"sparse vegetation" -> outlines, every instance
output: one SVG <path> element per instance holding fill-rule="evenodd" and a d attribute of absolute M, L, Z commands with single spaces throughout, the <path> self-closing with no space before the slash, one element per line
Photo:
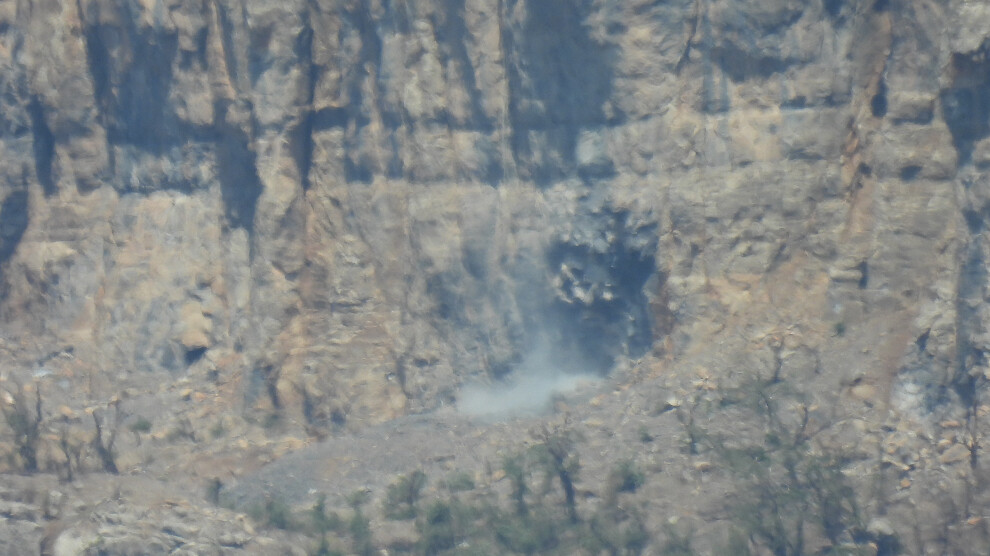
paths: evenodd
<path fill-rule="evenodd" d="M 644 443 L 651 443 L 654 439 L 649 430 L 649 428 L 644 425 L 640 425 L 638 432 L 639 440 Z"/>
<path fill-rule="evenodd" d="M 264 509 L 265 513 L 265 518 L 268 525 L 275 528 L 288 530 L 294 528 L 294 521 L 291 510 L 282 500 L 270 499 L 266 501 Z"/>
<path fill-rule="evenodd" d="M 665 539 L 660 548 L 660 554 L 664 556 L 693 556 L 694 552 L 691 546 L 691 539 L 693 532 L 688 528 L 679 528 L 675 523 L 667 522 L 664 526 Z"/>
<path fill-rule="evenodd" d="M 645 475 L 636 465 L 632 460 L 622 460 L 610 474 L 607 487 L 610 493 L 634 492 L 640 488 L 645 482 Z"/>
<path fill-rule="evenodd" d="M 545 428 L 538 434 L 538 438 L 542 442 L 535 447 L 539 458 L 558 479 L 565 497 L 565 503 L 570 521 L 575 524 L 580 520 L 577 511 L 574 485 L 580 465 L 575 447 L 576 437 L 572 430 L 564 428 Z"/>
<path fill-rule="evenodd" d="M 559 544 L 558 525 L 547 513 L 540 512 L 529 516 L 513 515 L 496 515 L 496 519 L 493 519 L 493 528 L 496 540 L 505 549 L 522 554 L 532 554 L 550 549 Z"/>
<path fill-rule="evenodd" d="M 215 477 L 208 482 L 206 490 L 206 497 L 213 505 L 220 505 L 220 494 L 223 487 L 223 483 L 220 479 Z"/>
<path fill-rule="evenodd" d="M 13 388 L 4 388 L 2 394 L 4 398 L 0 404 L 4 419 L 11 432 L 16 450 L 16 456 L 20 469 L 28 474 L 38 471 L 38 452 L 40 436 L 40 427 L 42 420 L 42 400 L 40 388 L 36 384 L 29 388 L 13 381 Z"/>
<path fill-rule="evenodd" d="M 152 427 L 151 421 L 146 418 L 142 416 L 133 422 L 129 427 L 130 430 L 135 433 L 147 433 L 151 431 Z"/>
<path fill-rule="evenodd" d="M 44 412 L 42 382 L 38 381 L 25 386 L 13 379 L 6 379 L 0 390 L 0 409 L 11 449 L 4 455 L 9 469 L 25 473 L 55 472 L 65 481 L 75 481 L 87 462 L 92 466 L 94 456 L 99 470 L 114 474 L 118 473 L 116 444 L 119 424 L 123 421 L 119 398 L 115 397 L 107 404 L 100 404 L 86 410 L 92 419 L 92 427 L 87 427 L 71 408 L 63 406 L 54 414 Z M 145 425 L 139 419 L 130 429 L 144 430 Z M 135 431 L 135 442 L 139 444 L 140 440 Z"/>
<path fill-rule="evenodd" d="M 650 535 L 646 528 L 640 513 L 622 510 L 612 507 L 599 512 L 592 516 L 587 525 L 582 544 L 585 549 L 594 554 L 605 553 L 617 555 L 625 554 L 630 555 L 640 554 L 650 541 Z"/>
<path fill-rule="evenodd" d="M 417 524 L 421 535 L 420 548 L 425 555 L 433 555 L 454 547 L 456 526 L 454 513 L 449 502 L 436 499 L 427 509 L 424 518 Z"/>
<path fill-rule="evenodd" d="M 368 556 L 375 553 L 374 547 L 372 541 L 372 537 L 370 521 L 363 513 L 360 506 L 355 507 L 348 525 L 348 530 L 351 536 L 353 545 L 352 548 L 354 553 L 363 556 Z"/>
<path fill-rule="evenodd" d="M 61 422 L 58 427 L 58 447 L 65 461 L 54 461 L 53 465 L 57 470 L 60 466 L 64 472 L 63 478 L 68 482 L 72 482 L 75 476 L 75 471 L 81 467 L 81 459 L 82 453 L 85 443 L 79 440 L 78 436 L 73 434 L 74 430 L 67 422 Z"/>
<path fill-rule="evenodd" d="M 463 471 L 455 472 L 448 476 L 444 482 L 445 487 L 452 492 L 461 492 L 474 490 L 476 486 L 473 478 L 471 474 Z"/>
<path fill-rule="evenodd" d="M 276 497 L 268 497 L 263 504 L 255 504 L 248 508 L 248 515 L 258 523 L 266 527 L 290 531 L 297 531 L 303 528 L 301 521 L 286 502 Z"/>
<path fill-rule="evenodd" d="M 334 512 L 327 512 L 326 505 L 326 496 L 321 494 L 310 511 L 310 517 L 313 530 L 322 535 L 328 532 L 341 530 L 343 523 L 339 515 Z"/>
<path fill-rule="evenodd" d="M 505 458 L 503 462 L 503 470 L 511 485 L 511 495 L 514 502 L 516 514 L 524 517 L 528 512 L 528 508 L 525 498 L 528 491 L 528 486 L 526 482 L 526 474 L 524 464 L 521 456 L 517 455 Z"/>
<path fill-rule="evenodd" d="M 426 475 L 419 469 L 407 475 L 401 476 L 387 488 L 384 512 L 386 518 L 397 520 L 412 519 L 416 517 L 417 511 L 417 503 L 421 492 L 426 483 Z"/>
<path fill-rule="evenodd" d="M 643 494 L 658 466 L 641 467 L 642 458 L 636 454 L 615 463 L 599 482 L 582 483 L 579 450 L 584 439 L 565 424 L 534 431 L 532 445 L 503 457 L 500 472 L 488 471 L 495 483 L 478 485 L 467 471 L 453 471 L 442 481 L 443 495 L 428 501 L 421 499 L 429 478 L 420 469 L 398 477 L 382 493 L 383 516 L 390 520 L 415 520 L 415 542 L 404 536 L 391 545 L 376 546 L 365 507 L 373 494 L 364 488 L 348 497 L 351 513 L 343 518 L 328 512 L 323 497 L 305 514 L 293 515 L 288 509 L 268 502 L 257 519 L 268 526 L 305 532 L 313 536 L 313 554 L 374 554 L 378 549 L 427 555 L 504 553 L 513 554 L 586 554 L 637 555 L 646 552 L 676 556 L 687 556 L 699 550 L 719 550 L 731 554 L 767 553 L 776 556 L 794 556 L 811 552 L 853 554 L 871 537 L 863 532 L 865 519 L 850 482 L 843 473 L 849 455 L 831 448 L 824 436 L 829 427 L 805 398 L 780 379 L 754 379 L 732 389 L 708 390 L 676 405 L 676 416 L 682 427 L 685 458 L 705 463 L 703 474 L 730 487 L 718 510 L 725 538 L 697 542 L 694 517 L 657 523 L 653 505 Z M 597 498 L 598 503 L 580 503 Z"/>
<path fill-rule="evenodd" d="M 109 473 L 115 474 L 119 473 L 115 460 L 116 456 L 114 447 L 120 414 L 118 401 L 111 404 L 114 412 L 109 416 L 103 414 L 98 410 L 94 411 L 92 415 L 95 427 L 95 433 L 92 444 L 101 462 L 103 470 Z"/>
<path fill-rule="evenodd" d="M 719 403 L 720 411 L 729 412 L 718 423 L 733 423 L 734 430 L 715 430 L 698 426 L 693 418 L 681 420 L 690 443 L 702 447 L 716 458 L 719 465 L 730 474 L 736 490 L 726 499 L 733 523 L 751 539 L 775 556 L 794 556 L 806 553 L 808 538 L 815 534 L 825 538 L 834 548 L 850 541 L 854 532 L 862 530 L 864 526 L 853 488 L 842 472 L 849 455 L 818 442 L 818 436 L 830 425 L 813 420 L 811 407 L 800 393 L 791 390 L 784 381 L 757 378 L 724 393 Z"/>
<path fill-rule="evenodd" d="M 316 549 L 312 552 L 313 556 L 344 556 L 343 552 L 332 549 L 326 535 L 324 533 L 320 538 L 320 542 Z"/>
<path fill-rule="evenodd" d="M 186 416 L 177 417 L 175 424 L 168 432 L 166 438 L 171 442 L 176 442 L 184 439 L 194 443 L 197 442 L 197 438 L 195 430 L 190 420 Z"/>
<path fill-rule="evenodd" d="M 219 439 L 225 436 L 227 432 L 222 420 L 215 423 L 210 429 L 210 434 L 213 439 Z"/>

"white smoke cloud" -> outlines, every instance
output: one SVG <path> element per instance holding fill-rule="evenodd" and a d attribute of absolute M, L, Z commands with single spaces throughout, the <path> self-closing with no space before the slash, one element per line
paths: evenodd
<path fill-rule="evenodd" d="M 559 360 L 545 344 L 532 351 L 506 379 L 492 383 L 472 383 L 462 387 L 457 403 L 457 408 L 460 413 L 486 420 L 494 421 L 545 413 L 551 410 L 554 396 L 567 393 L 602 380 L 598 376 L 568 364 L 562 365 Z"/>

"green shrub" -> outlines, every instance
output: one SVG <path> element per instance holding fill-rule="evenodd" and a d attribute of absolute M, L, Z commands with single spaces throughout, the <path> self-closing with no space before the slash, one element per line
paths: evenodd
<path fill-rule="evenodd" d="M 731 554 L 741 556 L 750 556 L 752 555 L 746 535 L 741 532 L 736 526 L 729 530 L 725 544 L 719 553 L 726 554 Z"/>
<path fill-rule="evenodd" d="M 279 529 L 288 530 L 294 529 L 294 522 L 291 510 L 288 505 L 279 500 L 270 499 L 266 501 L 264 508 L 265 523 L 269 526 Z"/>
<path fill-rule="evenodd" d="M 503 461 L 503 469 L 511 486 L 511 495 L 514 502 L 516 513 L 519 515 L 527 515 L 528 509 L 525 498 L 528 491 L 528 487 L 526 481 L 526 473 L 524 463 L 522 456 L 516 455 L 517 456 L 506 457 Z"/>
<path fill-rule="evenodd" d="M 370 525 L 370 520 L 365 516 L 358 506 L 352 515 L 348 525 L 348 530 L 351 536 L 353 544 L 353 553 L 363 556 L 369 556 L 375 553 L 374 549 Z"/>
<path fill-rule="evenodd" d="M 434 555 L 454 547 L 455 541 L 455 520 L 450 504 L 438 499 L 429 506 L 422 521 L 418 526 L 421 536 L 420 544 L 423 553 L 427 555 Z"/>
<path fill-rule="evenodd" d="M 510 515 L 502 515 L 494 519 L 493 527 L 496 539 L 503 547 L 516 553 L 531 554 L 548 550 L 555 547 L 558 542 L 558 533 L 556 525 L 551 517 L 546 512 L 533 512 L 530 516 Z"/>
<path fill-rule="evenodd" d="M 693 534 L 690 530 L 682 531 L 669 522 L 664 524 L 664 530 L 666 537 L 664 544 L 660 547 L 660 554 L 664 556 L 692 556 L 694 553 L 691 547 L 691 538 Z"/>
<path fill-rule="evenodd" d="M 353 492 L 347 496 L 347 502 L 350 507 L 356 510 L 360 508 L 369 500 L 371 492 L 367 489 L 360 489 Z"/>
<path fill-rule="evenodd" d="M 639 440 L 643 443 L 648 443 L 653 442 L 654 438 L 649 431 L 649 428 L 645 425 L 640 425 L 638 432 L 639 436 Z"/>
<path fill-rule="evenodd" d="M 634 555 L 642 553 L 651 539 L 640 514 L 623 512 L 612 509 L 607 509 L 599 512 L 592 516 L 583 532 L 581 543 L 585 550 L 594 554 L 605 552 L 609 554 L 627 554 Z"/>
<path fill-rule="evenodd" d="M 638 468 L 632 460 L 624 460 L 617 465 L 610 475 L 609 480 L 609 486 L 617 492 L 634 492 L 640 488 L 645 482 L 645 475 Z"/>
<path fill-rule="evenodd" d="M 215 505 L 219 505 L 220 501 L 220 494 L 223 487 L 222 481 L 218 478 L 213 478 L 208 482 L 206 490 L 206 496 L 208 501 Z"/>
<path fill-rule="evenodd" d="M 313 556 L 345 556 L 344 552 L 334 549 L 331 547 L 326 535 L 325 534 L 320 536 L 320 543 L 312 553 Z"/>
<path fill-rule="evenodd" d="M 326 496 L 321 494 L 310 511 L 310 515 L 311 525 L 314 531 L 321 534 L 331 531 L 341 531 L 343 523 L 339 515 L 334 512 L 327 513 L 325 504 Z"/>
<path fill-rule="evenodd" d="M 446 478 L 445 485 L 448 490 L 452 492 L 470 491 L 475 489 L 476 487 L 474 480 L 471 474 L 467 472 L 462 471 L 456 472 Z"/>
<path fill-rule="evenodd" d="M 135 422 L 131 423 L 129 427 L 130 430 L 135 433 L 147 433 L 151 431 L 152 427 L 152 422 L 143 416 L 138 418 Z"/>
<path fill-rule="evenodd" d="M 40 427 L 42 420 L 42 402 L 40 388 L 35 388 L 34 400 L 30 399 L 29 389 L 15 382 L 16 389 L 4 389 L 11 403 L 0 403 L 0 409 L 6 422 L 12 433 L 21 469 L 29 474 L 38 470 L 38 462 L 37 455 L 39 442 L 41 438 Z"/>
<path fill-rule="evenodd" d="M 397 520 L 412 519 L 416 517 L 417 510 L 416 505 L 422 490 L 426 484 L 427 476 L 421 471 L 417 470 L 407 475 L 401 476 L 387 488 L 384 512 L 386 518 Z"/>

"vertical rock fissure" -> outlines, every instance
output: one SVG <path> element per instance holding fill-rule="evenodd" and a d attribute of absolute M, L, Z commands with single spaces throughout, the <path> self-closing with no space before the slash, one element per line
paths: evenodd
<path fill-rule="evenodd" d="M 251 145 L 251 137 L 243 130 L 223 123 L 218 129 L 219 135 L 215 144 L 217 170 L 216 175 L 220 184 L 221 196 L 228 225 L 233 228 L 243 228 L 253 238 L 254 218 L 258 199 L 262 193 L 263 185 L 257 171 L 256 155 Z M 217 122 L 225 122 L 229 104 L 224 101 L 216 103 Z"/>
<path fill-rule="evenodd" d="M 951 380 L 953 388 L 967 407 L 973 407 L 977 392 L 978 379 L 973 370 L 986 365 L 986 354 L 974 343 L 973 338 L 979 335 L 982 322 L 979 309 L 982 305 L 988 275 L 984 253 L 984 230 L 971 230 L 972 235 L 963 250 L 963 261 L 959 273 L 957 288 L 956 317 L 956 368 Z"/>
<path fill-rule="evenodd" d="M 361 158 L 361 132 L 372 122 L 364 106 L 366 99 L 361 85 L 367 78 L 369 87 L 373 90 L 374 101 L 380 109 L 381 97 L 378 80 L 378 70 L 370 71 L 368 67 L 381 68 L 382 43 L 367 4 L 360 3 L 360 7 L 354 12 L 346 13 L 360 38 L 359 57 L 360 61 L 357 68 L 349 68 L 348 85 L 347 89 L 349 101 L 348 119 L 353 123 L 353 127 L 349 127 L 345 139 L 345 156 L 344 160 L 345 178 L 348 182 L 371 183 L 375 169 L 368 166 L 370 162 Z"/>
<path fill-rule="evenodd" d="M 315 115 L 313 109 L 316 85 L 319 78 L 319 68 L 313 59 L 313 40 L 314 32 L 311 26 L 307 24 L 297 38 L 295 48 L 297 57 L 302 65 L 306 70 L 307 79 L 305 105 L 299 118 L 299 122 L 292 131 L 294 144 L 292 150 L 299 173 L 301 186 L 304 192 L 310 190 L 310 171 L 312 163 L 314 122 Z"/>
<path fill-rule="evenodd" d="M 943 118 L 948 126 L 958 153 L 960 166 L 970 161 L 975 143 L 990 135 L 990 41 L 986 41 L 975 53 L 953 53 L 951 67 L 953 72 L 952 85 L 941 92 L 940 97 Z"/>
<path fill-rule="evenodd" d="M 236 89 L 238 81 L 235 77 L 239 74 L 239 69 L 236 55 L 233 36 L 234 32 L 233 24 L 228 13 L 221 2 L 214 0 L 214 4 L 216 11 L 218 21 L 219 33 L 221 41 L 225 65 L 231 82 Z"/>
<path fill-rule="evenodd" d="M 45 121 L 43 108 L 40 100 L 37 95 L 32 95 L 28 108 L 31 124 L 33 143 L 32 143 L 36 176 L 44 192 L 45 196 L 49 197 L 57 193 L 57 187 L 54 180 L 52 168 L 55 152 L 55 141 L 53 133 Z"/>
<path fill-rule="evenodd" d="M 76 0 L 76 6 L 82 29 L 83 42 L 87 60 L 87 68 L 91 78 L 95 100 L 100 122 L 105 128 L 107 124 L 107 113 L 109 105 L 110 87 L 109 79 L 110 71 L 107 62 L 108 54 L 103 46 L 98 33 L 98 27 L 87 24 L 87 18 L 81 0 Z"/>
<path fill-rule="evenodd" d="M 470 129 L 490 133 L 494 128 L 494 123 L 485 114 L 482 101 L 485 95 L 479 88 L 474 75 L 473 66 L 467 48 L 469 34 L 464 19 L 466 9 L 464 0 L 450 0 L 449 8 L 442 19 L 434 15 L 433 27 L 440 31 L 436 37 L 441 52 L 444 56 L 443 64 L 446 68 L 456 63 L 460 68 L 465 88 L 468 92 L 470 111 L 470 119 L 467 123 Z M 448 126 L 451 126 L 449 113 L 447 113 Z"/>
<path fill-rule="evenodd" d="M 0 204 L 0 272 L 2 267 L 11 257 L 14 253 L 29 224 L 29 196 L 26 189 L 18 189 L 7 195 Z"/>
<path fill-rule="evenodd" d="M 526 2 L 525 18 L 519 26 L 504 26 L 502 32 L 502 39 L 507 55 L 505 62 L 509 89 L 509 121 L 514 157 L 521 178 L 530 180 L 542 187 L 564 178 L 574 176 L 577 170 L 575 156 L 578 134 L 584 128 L 599 128 L 609 123 L 602 108 L 611 93 L 614 67 L 610 46 L 594 41 L 585 21 L 593 5 L 582 1 L 572 10 L 558 10 L 553 5 L 542 2 Z M 556 29 L 554 34 L 546 34 L 546 29 Z M 507 11 L 515 11 L 510 0 Z"/>

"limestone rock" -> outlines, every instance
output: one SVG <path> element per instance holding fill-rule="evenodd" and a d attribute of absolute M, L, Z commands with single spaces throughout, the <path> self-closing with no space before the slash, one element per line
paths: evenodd
<path fill-rule="evenodd" d="M 0 363 L 12 379 L 39 382 L 66 425 L 79 426 L 81 408 L 106 406 L 117 392 L 121 407 L 159 413 L 160 423 L 189 423 L 184 407 L 244 417 L 320 436 L 452 406 L 463 383 L 508 377 L 535 353 L 553 367 L 604 374 L 645 356 L 674 361 L 705 354 L 712 377 L 687 377 L 685 387 L 712 391 L 744 374 L 764 371 L 846 396 L 924 429 L 972 412 L 990 352 L 990 281 L 987 277 L 990 143 L 990 6 L 983 2 L 926 0 L 581 2 L 566 10 L 539 0 L 465 0 L 378 2 L 231 0 L 118 3 L 87 1 L 0 4 Z M 901 468 L 918 462 L 898 446 L 890 455 Z"/>

